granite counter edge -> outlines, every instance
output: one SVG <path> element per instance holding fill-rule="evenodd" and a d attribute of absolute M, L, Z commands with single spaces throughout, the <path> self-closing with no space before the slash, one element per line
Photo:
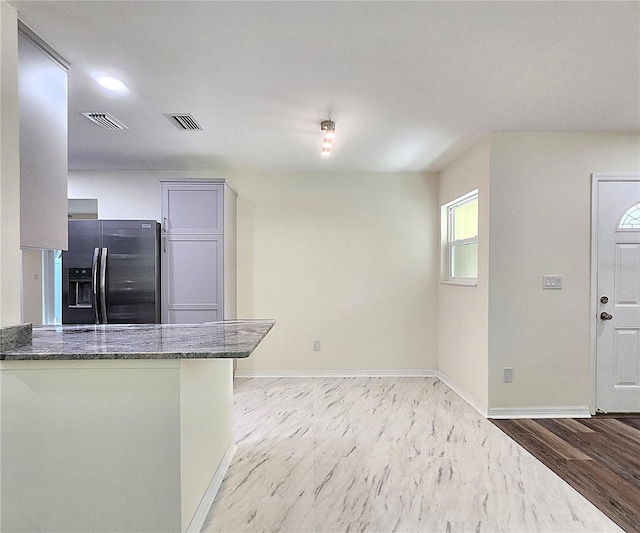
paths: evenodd
<path fill-rule="evenodd" d="M 9 354 L 10 355 L 0 354 L 0 361 L 8 362 L 13 361 L 83 360 L 125 360 L 129 359 L 142 360 L 175 359 L 225 359 L 246 358 L 250 356 L 253 350 L 249 351 L 238 352 L 192 353 L 179 353 L 175 352 L 167 353 L 137 353 L 133 352 L 129 353 L 82 353 L 78 354 L 54 352 L 50 353 L 39 353 Z"/>
<path fill-rule="evenodd" d="M 240 359 L 249 357 L 276 323 L 272 320 L 256 319 L 257 320 L 247 319 L 240 321 L 234 321 L 247 325 L 252 322 L 259 323 L 267 328 L 257 333 L 258 338 L 252 339 L 241 348 L 237 347 L 231 350 L 222 346 L 191 350 L 170 349 L 163 351 L 122 351 L 113 347 L 104 351 L 97 350 L 77 351 L 73 350 L 67 351 L 61 351 L 56 348 L 50 349 L 39 349 L 27 345 L 18 347 L 14 345 L 13 349 L 0 350 L 0 361 L 6 362 L 17 361 L 40 361 L 63 360 L 71 361 L 112 360 L 135 360 L 220 359 Z M 170 325 L 171 329 L 178 329 L 182 325 Z M 183 325 L 188 328 L 195 325 Z M 29 333 L 31 333 L 31 327 L 29 323 Z"/>

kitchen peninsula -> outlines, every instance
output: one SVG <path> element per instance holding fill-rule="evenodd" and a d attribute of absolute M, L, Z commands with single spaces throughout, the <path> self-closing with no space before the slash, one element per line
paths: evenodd
<path fill-rule="evenodd" d="M 0 466 L 1 486 L 0 529 L 4 531 L 198 531 L 233 455 L 232 406 L 232 359 L 248 357 L 275 324 L 269 320 L 235 320 L 196 325 L 125 325 L 34 327 L 30 345 L 0 351 Z"/>

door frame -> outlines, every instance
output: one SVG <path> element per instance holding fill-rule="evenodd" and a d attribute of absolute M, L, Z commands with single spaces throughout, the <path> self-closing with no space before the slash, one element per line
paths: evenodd
<path fill-rule="evenodd" d="M 597 388 L 597 341 L 598 309 L 598 238 L 598 220 L 599 184 L 603 182 L 626 181 L 640 181 L 640 174 L 630 173 L 593 173 L 591 177 L 591 268 L 591 301 L 590 305 L 591 319 L 590 333 L 591 337 L 590 357 L 591 379 L 591 387 L 590 410 L 592 415 L 596 414 Z"/>

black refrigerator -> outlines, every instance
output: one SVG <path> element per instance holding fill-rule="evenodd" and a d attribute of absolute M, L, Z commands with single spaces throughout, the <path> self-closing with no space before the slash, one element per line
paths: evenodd
<path fill-rule="evenodd" d="M 69 220 L 68 249 L 62 253 L 62 324 L 125 324 L 160 323 L 161 312 L 160 301 L 160 224 L 154 220 Z"/>

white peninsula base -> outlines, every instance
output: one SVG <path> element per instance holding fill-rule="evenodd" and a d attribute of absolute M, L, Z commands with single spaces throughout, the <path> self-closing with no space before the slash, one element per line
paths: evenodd
<path fill-rule="evenodd" d="M 214 477 L 214 485 L 222 479 L 233 453 L 232 412 L 232 359 L 111 359 L 107 360 L 82 360 L 0 361 L 0 426 L 1 482 L 0 530 L 5 531 L 149 532 L 199 530 L 216 488 L 209 490 L 209 501 L 203 498 Z"/>

